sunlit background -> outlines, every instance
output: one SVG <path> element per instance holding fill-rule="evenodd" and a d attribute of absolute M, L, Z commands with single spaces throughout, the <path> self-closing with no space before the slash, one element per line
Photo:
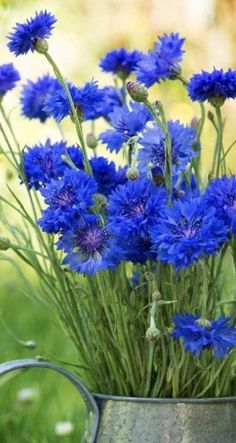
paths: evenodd
<path fill-rule="evenodd" d="M 43 56 L 35 53 L 15 58 L 8 51 L 6 45 L 6 36 L 15 22 L 20 22 L 33 15 L 36 10 L 46 9 L 51 11 L 58 19 L 50 44 L 50 51 L 61 68 L 65 77 L 79 85 L 93 78 L 97 79 L 101 85 L 112 84 L 112 77 L 99 71 L 98 64 L 100 57 L 111 48 L 124 46 L 130 49 L 134 48 L 146 51 L 151 48 L 158 35 L 167 32 L 179 32 L 186 40 L 185 46 L 186 52 L 183 64 L 183 74 L 187 78 L 202 69 L 211 70 L 214 66 L 218 68 L 236 68 L 235 46 L 236 38 L 236 0 L 131 0 L 127 1 L 115 0 L 51 0 L 47 2 L 40 0 L 8 0 L 0 0 L 0 64 L 12 61 L 20 72 L 23 84 L 29 78 L 33 80 L 50 70 Z M 0 309 L 7 323 L 0 322 L 0 357 L 2 361 L 6 359 L 48 353 L 61 359 L 74 359 L 73 349 L 55 324 L 55 318 L 45 308 L 26 299 L 16 274 L 1 276 Z M 53 431 L 56 420 L 75 419 L 73 411 L 77 409 L 77 398 L 65 392 L 65 386 L 59 397 L 59 408 L 55 404 L 53 389 L 59 390 L 57 379 L 53 388 L 53 376 L 48 383 L 45 375 L 45 383 L 50 384 L 50 390 L 46 390 L 36 405 L 31 421 L 36 433 L 32 440 L 31 426 L 26 424 L 27 411 L 16 403 L 16 390 L 23 386 L 26 381 L 11 381 L 11 392 L 8 384 L 0 385 L 0 407 L 3 413 L 0 423 L 0 441 L 9 443 L 56 442 L 62 440 Z M 30 122 L 20 116 L 19 99 L 20 86 L 6 96 L 6 107 L 11 114 L 11 118 L 22 146 L 44 141 L 48 136 L 57 141 L 60 137 L 56 124 L 51 120 L 45 125 L 34 121 Z M 194 115 L 198 115 L 199 107 L 190 102 L 181 84 L 177 82 L 168 82 L 153 88 L 152 98 L 161 100 L 166 108 L 168 117 L 189 123 Z M 225 149 L 235 140 L 235 124 L 236 102 L 229 101 L 224 105 L 223 112 L 226 122 Z M 211 162 L 215 135 L 209 122 L 204 132 L 204 153 L 203 174 L 208 175 Z M 45 419 L 41 411 L 44 403 L 53 403 L 50 415 L 52 423 L 47 425 L 43 439 L 41 426 L 39 435 L 34 421 L 36 416 L 38 422 Z M 27 350 L 19 344 L 12 334 L 25 339 L 34 338 L 39 346 L 33 351 Z M 0 158 L 0 192 L 5 193 L 6 165 Z M 70 141 L 76 140 L 69 119 L 63 125 L 66 136 Z M 232 172 L 236 170 L 235 163 L 236 155 L 232 150 L 228 159 L 228 166 Z M 78 441 L 74 433 L 64 441 Z M 25 380 L 35 387 L 35 376 Z M 75 418 L 82 421 L 82 415 Z M 53 414 L 56 408 L 59 415 Z M 24 428 L 23 437 L 19 434 Z"/>

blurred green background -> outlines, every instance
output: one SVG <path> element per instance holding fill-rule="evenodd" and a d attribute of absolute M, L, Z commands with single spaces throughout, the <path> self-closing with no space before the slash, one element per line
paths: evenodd
<path fill-rule="evenodd" d="M 13 61 L 21 73 L 23 84 L 27 78 L 34 79 L 50 70 L 45 61 L 39 54 L 32 54 L 14 59 L 6 47 L 6 35 L 14 24 L 34 14 L 35 10 L 48 9 L 57 16 L 58 21 L 50 41 L 50 51 L 63 70 L 65 77 L 79 84 L 92 78 L 98 79 L 101 84 L 112 83 L 112 79 L 99 71 L 98 64 L 99 58 L 109 49 L 122 46 L 139 49 L 145 51 L 151 47 L 157 36 L 165 32 L 178 32 L 187 39 L 185 46 L 186 52 L 183 65 L 184 76 L 188 78 L 193 73 L 203 69 L 209 70 L 213 67 L 236 68 L 235 46 L 236 38 L 236 0 L 131 0 L 124 2 L 117 0 L 51 0 L 47 2 L 39 0 L 22 0 L 21 2 L 12 0 L 0 0 L 0 64 Z M 84 410 L 81 400 L 73 387 L 60 376 L 45 370 L 31 370 L 26 373 L 14 376 L 11 380 L 0 378 L 0 443 L 19 443 L 78 442 L 83 424 Z M 76 358 L 73 347 L 59 326 L 55 314 L 45 306 L 33 300 L 29 291 L 23 283 L 23 279 L 10 263 L 1 262 L 0 297 L 0 361 L 40 355 L 48 359 L 75 362 Z M 6 105 L 22 146 L 42 142 L 49 136 L 53 140 L 59 140 L 58 128 L 51 120 L 46 126 L 36 122 L 30 122 L 20 116 L 19 103 L 19 87 L 7 96 Z M 153 89 L 153 97 L 162 100 L 168 111 L 168 117 L 189 123 L 194 115 L 198 115 L 198 107 L 190 103 L 181 85 L 176 82 L 168 82 Z M 236 105 L 233 101 L 225 104 L 223 113 L 227 119 L 225 148 L 234 140 L 235 117 Z M 204 133 L 205 150 L 203 168 L 203 174 L 208 174 L 213 152 L 214 135 L 212 127 L 208 124 Z M 55 428 L 56 422 L 72 421 L 76 429 L 67 436 L 56 435 Z M 3 195 L 6 191 L 5 180 L 9 168 L 0 157 L 0 191 Z M 75 141 L 70 121 L 63 123 L 66 138 L 70 141 Z M 25 348 L 19 341 L 35 340 L 37 347 L 32 350 Z M 231 151 L 228 164 L 231 171 L 235 171 L 235 153 Z M 37 291 L 37 282 L 30 276 L 32 283 Z M 33 391 L 22 391 L 23 388 L 33 388 Z M 22 268 L 24 276 L 28 270 Z M 22 191 L 17 187 L 17 193 Z"/>

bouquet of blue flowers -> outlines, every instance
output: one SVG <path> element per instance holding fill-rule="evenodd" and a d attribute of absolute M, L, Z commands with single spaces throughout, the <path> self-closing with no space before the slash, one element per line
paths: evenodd
<path fill-rule="evenodd" d="M 147 54 L 122 48 L 109 51 L 100 62 L 101 70 L 113 74 L 114 86 L 100 87 L 95 79 L 81 86 L 66 81 L 50 53 L 48 44 L 56 19 L 50 12 L 41 11 L 24 23 L 17 23 L 8 37 L 8 49 L 17 56 L 36 51 L 48 60 L 53 75 L 44 75 L 36 81 L 28 80 L 22 89 L 20 100 L 22 115 L 29 119 L 37 119 L 44 124 L 52 117 L 58 124 L 68 116 L 75 129 L 75 144 L 70 147 L 65 139 L 52 142 L 50 138 L 33 146 L 21 147 L 4 106 L 4 97 L 21 78 L 12 63 L 0 65 L 0 148 L 25 190 L 25 201 L 10 188 L 11 199 L 0 196 L 2 204 L 17 212 L 23 221 L 14 228 L 1 211 L 1 218 L 10 235 L 0 239 L 1 251 L 11 250 L 38 274 L 41 296 L 55 309 L 78 353 L 78 372 L 92 391 L 108 394 L 143 397 L 212 397 L 236 395 L 236 328 L 235 324 L 236 218 L 236 177 L 227 165 L 227 156 L 235 142 L 228 149 L 224 147 L 222 109 L 225 99 L 236 99 L 236 71 L 218 69 L 193 75 L 189 81 L 185 79 L 181 69 L 184 41 L 177 33 L 163 34 Z M 192 101 L 199 103 L 199 118 L 193 118 L 190 126 L 168 119 L 164 103 L 150 100 L 150 87 L 164 81 L 180 82 Z M 202 131 L 207 117 L 215 130 L 216 140 L 212 165 L 207 178 L 202 175 Z M 99 153 L 100 144 L 115 158 L 119 166 Z M 104 131 L 97 135 L 96 119 L 104 122 Z M 92 131 L 85 134 L 84 123 L 91 120 Z"/>

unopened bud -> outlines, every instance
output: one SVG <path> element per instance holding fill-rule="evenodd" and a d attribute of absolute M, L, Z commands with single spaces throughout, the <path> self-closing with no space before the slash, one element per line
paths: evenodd
<path fill-rule="evenodd" d="M 37 52 L 41 54 L 46 54 L 48 51 L 48 45 L 47 40 L 43 39 L 42 40 L 38 39 L 36 39 L 34 43 L 34 47 Z"/>
<path fill-rule="evenodd" d="M 138 169 L 134 167 L 132 167 L 128 169 L 126 174 L 128 179 L 132 181 L 134 181 L 138 178 L 140 174 Z"/>
<path fill-rule="evenodd" d="M 146 334 L 146 339 L 149 341 L 158 341 L 160 337 L 160 332 L 155 326 L 151 326 L 147 329 Z"/>
<path fill-rule="evenodd" d="M 191 128 L 195 129 L 199 129 L 198 128 L 200 121 L 195 115 L 192 119 L 190 124 Z"/>
<path fill-rule="evenodd" d="M 128 82 L 126 86 L 126 88 L 130 96 L 134 101 L 139 102 L 144 102 L 147 100 L 148 96 L 148 92 L 146 88 L 140 84 L 136 82 Z"/>
<path fill-rule="evenodd" d="M 99 209 L 104 210 L 107 208 L 107 204 L 108 200 L 107 199 L 103 194 L 97 193 L 94 195 L 94 199 L 95 203 Z"/>
<path fill-rule="evenodd" d="M 212 114 L 212 111 L 208 111 L 207 115 L 209 120 L 213 122 L 214 122 L 214 118 L 215 119 L 213 112 Z"/>
<path fill-rule="evenodd" d="M 94 134 L 93 133 L 89 133 L 87 136 L 86 140 L 87 146 L 91 149 L 96 149 L 97 145 L 97 140 Z"/>
<path fill-rule="evenodd" d="M 9 239 L 6 237 L 0 237 L 0 250 L 7 250 L 11 247 L 11 243 Z"/>
<path fill-rule="evenodd" d="M 157 289 L 153 292 L 152 297 L 153 302 L 159 301 L 161 299 L 161 295 L 159 291 L 159 289 L 158 291 Z"/>

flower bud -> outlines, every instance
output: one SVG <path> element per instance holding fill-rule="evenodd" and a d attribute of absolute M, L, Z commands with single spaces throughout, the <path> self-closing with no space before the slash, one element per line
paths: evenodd
<path fill-rule="evenodd" d="M 157 289 L 153 292 L 152 297 L 153 302 L 159 301 L 161 299 L 161 295 L 159 291 L 159 289 L 158 291 Z"/>
<path fill-rule="evenodd" d="M 48 43 L 46 39 L 41 39 L 43 40 L 37 39 L 36 39 L 34 43 L 34 47 L 37 52 L 41 54 L 46 54 L 48 51 Z"/>
<path fill-rule="evenodd" d="M 0 240 L 0 250 L 7 250 L 11 247 L 11 243 L 9 239 L 6 237 L 2 237 L 1 235 Z"/>
<path fill-rule="evenodd" d="M 96 149 L 97 145 L 97 140 L 94 134 L 93 133 L 89 133 L 87 136 L 86 140 L 87 146 L 91 149 Z"/>
<path fill-rule="evenodd" d="M 140 174 L 138 169 L 134 167 L 130 167 L 127 171 L 126 175 L 129 180 L 134 181 L 138 178 Z"/>
<path fill-rule="evenodd" d="M 214 118 L 214 114 L 210 111 L 208 111 L 207 115 L 209 120 L 213 122 L 214 122 L 215 116 Z"/>
<path fill-rule="evenodd" d="M 191 128 L 195 129 L 199 129 L 198 128 L 200 121 L 195 115 L 192 119 L 190 124 Z"/>
<path fill-rule="evenodd" d="M 144 102 L 147 100 L 148 96 L 148 92 L 146 88 L 140 84 L 135 82 L 131 82 L 131 81 L 127 83 L 126 88 L 130 96 L 134 101 L 139 102 Z"/>
<path fill-rule="evenodd" d="M 224 103 L 226 99 L 225 97 L 220 96 L 216 96 L 214 97 L 213 97 L 209 99 L 209 103 L 213 106 L 217 108 L 222 106 Z"/>
<path fill-rule="evenodd" d="M 149 341 L 154 342 L 159 340 L 160 336 L 160 332 L 155 326 L 151 326 L 147 329 L 146 334 L 146 339 Z"/>

